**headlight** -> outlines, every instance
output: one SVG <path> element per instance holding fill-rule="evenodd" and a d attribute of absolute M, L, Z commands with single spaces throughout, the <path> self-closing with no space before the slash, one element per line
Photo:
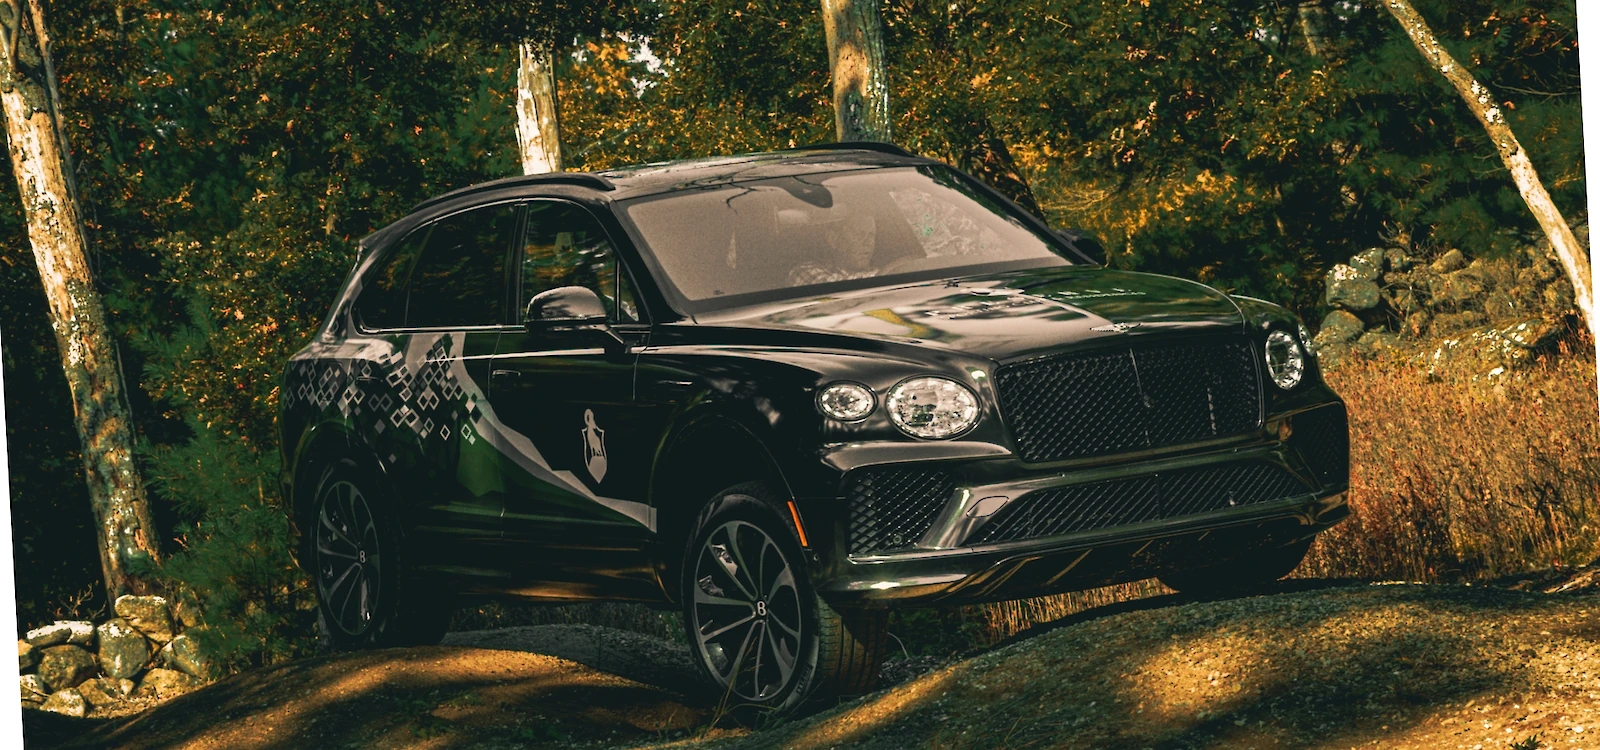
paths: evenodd
<path fill-rule="evenodd" d="M 823 414 L 837 420 L 849 422 L 861 420 L 868 416 L 876 406 L 873 392 L 864 386 L 853 383 L 833 383 L 818 393 L 817 406 Z"/>
<path fill-rule="evenodd" d="M 1300 384 L 1304 372 L 1305 356 L 1301 347 L 1289 333 L 1276 329 L 1267 336 L 1265 358 L 1268 371 L 1274 382 L 1280 389 L 1289 390 Z"/>
<path fill-rule="evenodd" d="M 891 390 L 886 401 L 886 406 L 893 422 L 903 431 L 912 436 L 933 439 L 952 437 L 972 427 L 978 416 L 977 399 L 970 390 L 954 381 L 939 377 L 918 377 L 902 383 Z"/>

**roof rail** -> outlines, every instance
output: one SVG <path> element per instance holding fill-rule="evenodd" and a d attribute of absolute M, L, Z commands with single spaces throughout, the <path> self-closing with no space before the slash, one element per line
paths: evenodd
<path fill-rule="evenodd" d="M 788 149 L 784 151 L 825 150 L 865 150 L 916 158 L 917 154 L 912 153 L 901 147 L 891 143 L 870 141 L 848 141 L 846 142 L 835 142 L 807 145 Z"/>
<path fill-rule="evenodd" d="M 484 182 L 453 190 L 422 202 L 411 208 L 411 212 L 462 196 L 503 188 L 525 185 L 554 184 L 562 184 L 580 186 L 602 191 L 614 191 L 616 186 L 609 179 L 596 174 L 585 172 L 555 172 L 530 175 L 521 175 Z"/>

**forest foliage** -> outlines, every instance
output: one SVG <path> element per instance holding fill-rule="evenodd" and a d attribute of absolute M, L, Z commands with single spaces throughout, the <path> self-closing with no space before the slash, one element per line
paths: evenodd
<path fill-rule="evenodd" d="M 470 4 L 286 0 L 87 0 L 52 6 L 56 67 L 98 275 L 125 363 L 162 529 L 172 557 L 165 580 L 200 599 L 236 662 L 266 662 L 303 649 L 306 586 L 288 554 L 289 529 L 278 512 L 275 422 L 282 365 L 317 325 L 364 237 L 432 194 L 515 172 L 514 41 L 532 37 L 556 50 L 565 159 L 574 170 L 831 141 L 833 126 L 823 28 L 816 0 L 507 0 Z M 895 134 L 901 145 L 974 171 L 1010 195 L 1031 197 L 1053 224 L 1088 228 L 1105 239 L 1115 265 L 1203 279 L 1222 288 L 1281 301 L 1314 319 L 1326 267 L 1365 247 L 1389 240 L 1489 257 L 1525 241 L 1536 227 L 1477 123 L 1381 8 L 1366 0 L 1331 0 L 1303 14 L 1301 4 L 1255 0 L 1006 0 L 979 3 L 883 0 Z M 36 623 L 96 580 L 93 533 L 66 393 L 14 191 L 0 191 L 0 294 L 16 550 L 20 619 Z M 1571 219 L 1584 204 L 1575 8 L 1570 0 L 1437 0 L 1418 4 L 1452 52 L 1494 91 L 1558 205 Z"/>

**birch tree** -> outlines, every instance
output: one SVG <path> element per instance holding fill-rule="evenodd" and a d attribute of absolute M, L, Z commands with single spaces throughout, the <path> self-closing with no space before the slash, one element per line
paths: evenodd
<path fill-rule="evenodd" d="M 1576 302 L 1590 329 L 1600 335 L 1593 307 L 1590 264 L 1566 221 L 1553 203 L 1524 149 L 1520 145 L 1492 93 L 1446 51 L 1409 0 L 1386 0 L 1385 4 L 1429 63 L 1453 86 L 1490 137 L 1525 202 L 1551 243 L 1573 286 Z"/>
<path fill-rule="evenodd" d="M 886 71 L 880 0 L 821 0 L 832 81 L 837 139 L 842 142 L 861 141 L 892 142 L 889 103 L 889 84 Z"/>
<path fill-rule="evenodd" d="M 528 175 L 562 171 L 563 165 L 560 138 L 557 93 L 551 46 L 524 39 L 519 45 L 519 60 L 516 105 L 518 142 L 523 173 Z"/>
<path fill-rule="evenodd" d="M 134 459 L 132 429 L 117 352 L 108 331 L 105 313 L 87 262 L 86 241 L 67 163 L 48 34 L 40 0 L 0 0 L 0 105 L 3 109 L 10 161 L 20 192 L 28 235 L 47 300 L 47 313 L 57 342 L 72 400 L 92 508 L 96 518 L 99 553 L 108 597 L 147 590 L 147 585 L 129 572 L 136 559 L 156 560 L 159 547 L 145 489 Z"/>

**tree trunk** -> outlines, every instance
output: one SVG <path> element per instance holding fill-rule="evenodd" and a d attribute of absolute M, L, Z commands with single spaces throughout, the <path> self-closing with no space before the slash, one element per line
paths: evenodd
<path fill-rule="evenodd" d="M 1018 168 L 1004 140 L 996 133 L 992 123 L 986 116 L 978 115 L 968 130 L 970 138 L 967 148 L 957 157 L 961 167 L 1042 220 L 1044 215 L 1029 184 Z"/>
<path fill-rule="evenodd" d="M 892 142 L 888 87 L 879 0 L 821 0 L 832 76 L 837 139 L 842 142 L 861 141 Z"/>
<path fill-rule="evenodd" d="M 1585 166 L 1588 189 L 1587 194 L 1590 222 L 1591 289 L 1600 289 L 1600 255 L 1594 254 L 1594 217 L 1600 217 L 1600 141 L 1585 139 Z M 1580 44 L 1580 69 L 1589 72 L 1591 85 L 1581 90 L 1581 103 L 1588 113 L 1600 112 L 1600 85 L 1594 85 L 1594 73 L 1600 70 L 1600 44 Z M 1578 12 L 1578 33 L 1581 40 L 1600 40 L 1600 11 L 1592 8 Z M 1596 360 L 1600 365 L 1600 333 L 1594 337 Z M 1597 367 L 1597 396 L 1600 396 L 1600 367 Z"/>
<path fill-rule="evenodd" d="M 145 582 L 129 574 L 130 565 L 139 559 L 155 561 L 160 553 L 145 489 L 134 460 L 132 427 L 117 353 L 109 335 L 104 310 L 89 271 L 85 238 L 67 170 L 59 117 L 52 104 L 46 37 L 39 0 L 28 0 L 32 18 L 24 14 L 20 0 L 0 1 L 0 94 L 12 167 L 20 190 L 28 234 L 47 299 L 49 318 L 54 331 L 71 394 L 93 512 L 96 518 L 100 556 L 108 597 L 149 590 Z"/>
<path fill-rule="evenodd" d="M 1408 0 L 1386 0 L 1386 5 L 1430 64 L 1452 84 L 1490 136 L 1521 194 L 1554 248 L 1572 283 L 1577 303 L 1591 331 L 1600 334 L 1600 326 L 1596 322 L 1591 293 L 1591 271 L 1587 258 L 1566 222 L 1552 202 L 1529 159 L 1512 132 L 1493 95 L 1453 58 L 1440 44 L 1424 20 Z"/>
<path fill-rule="evenodd" d="M 519 46 L 519 66 L 517 80 L 517 132 L 523 173 L 529 175 L 563 171 L 559 132 L 556 85 L 552 57 L 548 47 L 524 40 Z"/>

